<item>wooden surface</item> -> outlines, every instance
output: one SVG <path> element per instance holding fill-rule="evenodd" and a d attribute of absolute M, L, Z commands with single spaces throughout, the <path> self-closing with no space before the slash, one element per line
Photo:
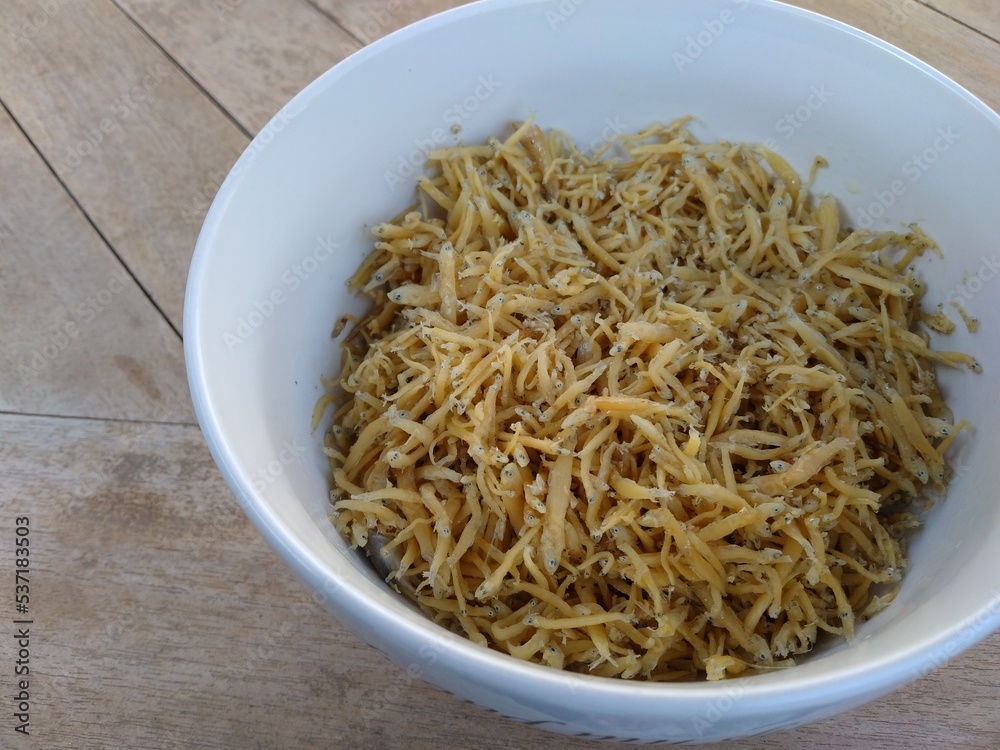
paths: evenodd
<path fill-rule="evenodd" d="M 279 0 L 4 0 L 0 21 L 0 317 L 0 558 L 4 572 L 0 602 L 0 748 L 597 748 L 492 716 L 414 680 L 350 635 L 314 603 L 245 519 L 209 457 L 189 404 L 179 331 L 187 266 L 202 218 L 218 185 L 251 136 L 301 87 L 352 51 L 408 22 L 458 3 L 453 0 Z M 890 696 L 848 714 L 804 728 L 726 746 L 734 748 L 1000 748 L 1000 635 L 996 634 L 944 667 Z M 875 33 L 941 69 L 996 109 L 1000 106 L 1000 4 L 993 0 L 802 0 L 803 5 Z M 30 737 L 15 733 L 14 546 L 16 518 L 30 517 Z"/>

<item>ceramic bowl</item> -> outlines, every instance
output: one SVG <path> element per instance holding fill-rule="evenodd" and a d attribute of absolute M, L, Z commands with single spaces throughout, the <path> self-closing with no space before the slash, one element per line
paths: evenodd
<path fill-rule="evenodd" d="M 233 169 L 210 208 L 193 257 L 185 304 L 184 337 L 192 395 L 208 445 L 233 492 L 264 537 L 341 623 L 419 678 L 495 712 L 559 732 L 630 741 L 714 741 L 786 728 L 856 707 L 923 675 L 1000 625 L 1000 468 L 992 441 L 1000 420 L 1000 287 L 996 235 L 996 180 L 1000 170 L 1000 117 L 954 82 L 898 49 L 837 22 L 772 1 L 502 0 L 467 5 L 392 34 L 341 62 L 303 90 L 258 134 Z M 930 305 L 957 300 L 981 321 L 981 333 L 955 332 L 946 346 L 976 354 L 985 373 L 942 371 L 939 380 L 957 417 L 970 419 L 977 427 L 950 455 L 955 474 L 946 498 L 936 504 L 909 548 L 911 563 L 893 605 L 859 628 L 855 641 L 825 645 L 790 669 L 714 683 L 652 684 L 560 672 L 488 650 L 436 627 L 385 585 L 363 558 L 340 538 L 329 520 L 327 464 L 309 420 L 322 388 L 319 378 L 333 374 L 340 357 L 330 329 L 341 314 L 363 311 L 363 302 L 346 293 L 345 281 L 372 247 L 368 228 L 414 204 L 414 182 L 429 149 L 506 134 L 510 122 L 534 113 L 540 125 L 564 129 L 585 147 L 595 148 L 616 134 L 693 113 L 700 138 L 764 141 L 805 174 L 817 154 L 829 160 L 814 189 L 838 195 L 844 213 L 855 225 L 896 229 L 917 219 L 946 254 L 920 261 Z"/>

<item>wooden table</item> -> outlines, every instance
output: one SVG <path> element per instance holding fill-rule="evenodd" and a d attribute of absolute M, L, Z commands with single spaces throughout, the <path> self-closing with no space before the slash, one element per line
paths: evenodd
<path fill-rule="evenodd" d="M 457 3 L 451 0 L 222 0 L 4 0 L 0 20 L 0 275 L 3 345 L 0 349 L 0 558 L 5 573 L 0 594 L 0 747 L 7 748 L 526 748 L 596 748 L 497 718 L 412 679 L 352 636 L 316 605 L 245 519 L 217 472 L 197 427 L 187 391 L 180 333 L 186 272 L 197 232 L 215 190 L 250 138 L 301 87 L 356 49 L 402 25 Z M 1000 634 L 996 634 L 946 666 L 888 697 L 845 715 L 801 729 L 730 745 L 735 748 L 1000 748 Z M 996 109 L 1000 107 L 1000 5 L 993 0 L 805 0 L 798 2 L 881 36 L 941 69 Z M 17 639 L 12 619 L 29 619 L 29 738 L 15 732 Z M 28 518 L 30 598 L 25 616 L 15 613 L 15 540 Z"/>

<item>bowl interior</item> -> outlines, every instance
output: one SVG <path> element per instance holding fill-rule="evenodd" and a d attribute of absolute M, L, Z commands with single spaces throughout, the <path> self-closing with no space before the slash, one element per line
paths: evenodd
<path fill-rule="evenodd" d="M 956 416 L 976 426 L 950 455 L 956 473 L 947 498 L 932 508 L 911 547 L 911 564 L 894 605 L 862 627 L 855 643 L 830 646 L 793 669 L 752 678 L 746 696 L 785 694 L 788 707 L 807 707 L 801 690 L 835 674 L 841 687 L 824 687 L 825 712 L 862 701 L 936 665 L 945 653 L 969 644 L 1000 623 L 1000 574 L 993 563 L 1000 555 L 1000 462 L 991 459 L 990 430 L 1000 417 L 997 256 L 992 220 L 996 209 L 993 176 L 1000 171 L 1000 127 L 997 115 L 941 75 L 869 36 L 795 9 L 769 2 L 538 2 L 517 1 L 474 4 L 391 35 L 335 67 L 293 100 L 258 136 L 227 179 L 209 213 L 191 267 L 184 328 L 192 389 L 206 438 L 234 492 L 265 536 L 312 586 L 328 589 L 345 619 L 389 651 L 408 638 L 440 643 L 441 634 L 387 590 L 329 523 L 327 466 L 309 418 L 323 390 L 319 378 L 336 373 L 339 343 L 329 335 L 338 316 L 365 309 L 362 301 L 346 294 L 345 281 L 372 247 L 368 227 L 414 204 L 414 178 L 428 149 L 506 134 L 510 122 L 534 113 L 542 127 L 560 127 L 589 149 L 612 136 L 693 113 L 695 133 L 704 139 L 766 141 L 804 175 L 817 154 L 829 160 L 814 189 L 838 195 L 844 214 L 856 225 L 897 229 L 916 219 L 942 247 L 945 258 L 924 258 L 918 265 L 929 286 L 927 305 L 957 300 L 981 321 L 981 332 L 972 336 L 961 327 L 937 345 L 976 354 L 985 373 L 940 370 L 940 380 Z M 469 661 L 541 680 L 542 671 L 446 638 Z M 637 693 L 672 695 L 679 710 L 718 686 L 646 686 Z M 712 725 L 717 735 L 758 731 L 790 723 L 768 715 L 742 728 Z M 604 688 L 584 680 L 576 700 L 596 700 Z M 657 724 L 633 730 L 657 738 L 671 711 Z M 413 658 L 414 645 L 398 645 L 398 658 Z M 523 718 L 526 710 L 512 699 L 506 710 Z"/>

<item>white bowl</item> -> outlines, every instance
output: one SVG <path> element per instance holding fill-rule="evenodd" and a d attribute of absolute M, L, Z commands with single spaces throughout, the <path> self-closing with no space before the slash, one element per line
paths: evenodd
<path fill-rule="evenodd" d="M 1000 174 L 1000 117 L 953 82 L 899 50 L 837 22 L 773 2 L 597 0 L 513 0 L 469 5 L 416 24 L 359 51 L 308 86 L 257 136 L 217 194 L 196 247 L 187 290 L 184 331 L 191 391 L 208 444 L 232 490 L 262 534 L 339 620 L 411 673 L 493 711 L 564 733 L 637 741 L 712 741 L 786 728 L 858 706 L 922 675 L 1000 626 L 1000 465 L 991 446 L 993 425 L 1000 423 L 996 218 L 996 175 Z M 921 261 L 931 303 L 957 298 L 983 322 L 979 335 L 956 332 L 947 347 L 975 353 L 986 373 L 942 371 L 940 381 L 957 416 L 971 419 L 979 428 L 951 457 L 957 469 L 948 497 L 931 510 L 911 546 L 911 561 L 896 602 L 861 628 L 854 642 L 827 646 L 790 669 L 717 683 L 650 684 L 570 674 L 516 660 L 442 631 L 388 589 L 358 553 L 351 551 L 329 522 L 327 465 L 309 417 L 339 357 L 330 329 L 340 314 L 362 309 L 343 284 L 371 247 L 366 227 L 392 216 L 414 202 L 413 176 L 427 148 L 506 133 L 509 122 L 534 112 L 542 126 L 563 128 L 586 146 L 615 133 L 694 113 L 701 137 L 770 142 L 803 174 L 818 153 L 831 162 L 816 181 L 817 190 L 834 192 L 856 224 L 892 227 L 917 219 L 945 250 L 946 259 Z"/>

